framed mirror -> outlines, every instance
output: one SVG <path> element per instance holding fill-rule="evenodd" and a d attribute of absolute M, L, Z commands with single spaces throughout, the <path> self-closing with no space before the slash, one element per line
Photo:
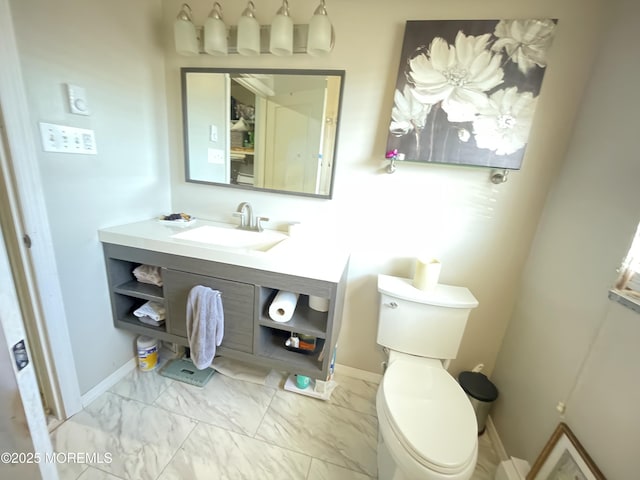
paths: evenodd
<path fill-rule="evenodd" d="M 341 102 L 345 71 L 194 68 L 181 68 L 184 147 L 186 181 L 237 188 L 325 198 L 331 198 L 335 168 L 335 158 Z"/>

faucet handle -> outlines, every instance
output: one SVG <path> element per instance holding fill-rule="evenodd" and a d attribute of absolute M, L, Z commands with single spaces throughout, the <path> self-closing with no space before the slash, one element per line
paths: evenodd
<path fill-rule="evenodd" d="M 261 223 L 263 221 L 269 221 L 269 218 L 267 217 L 257 216 L 256 219 L 256 230 L 260 232 L 264 230 L 264 229 Z"/>

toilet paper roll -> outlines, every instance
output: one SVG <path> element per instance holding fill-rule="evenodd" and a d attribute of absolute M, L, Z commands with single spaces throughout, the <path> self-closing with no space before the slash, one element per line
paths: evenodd
<path fill-rule="evenodd" d="M 430 291 L 434 289 L 438 283 L 441 270 L 441 264 L 437 259 L 431 258 L 417 258 L 413 283 L 414 287 L 424 291 Z"/>
<path fill-rule="evenodd" d="M 268 312 L 271 319 L 277 322 L 282 322 L 280 323 L 288 322 L 292 317 L 296 307 L 299 295 L 295 293 L 283 291 L 279 291 L 274 298 L 269 308 Z"/>
<path fill-rule="evenodd" d="M 309 295 L 309 307 L 314 310 L 321 312 L 327 312 L 329 309 L 329 299 L 323 298 L 324 297 L 313 296 Z"/>

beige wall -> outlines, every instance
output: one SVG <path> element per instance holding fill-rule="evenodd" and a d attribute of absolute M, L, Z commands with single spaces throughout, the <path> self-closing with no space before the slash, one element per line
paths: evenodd
<path fill-rule="evenodd" d="M 98 0 L 12 0 L 10 3 L 33 130 L 39 161 L 43 188 L 80 390 L 85 393 L 131 359 L 135 352 L 132 334 L 113 328 L 101 248 L 96 231 L 102 227 L 151 217 L 169 209 L 168 161 L 166 147 L 166 127 L 163 52 L 158 41 L 160 1 L 131 2 L 120 0 L 106 2 Z M 39 121 L 94 129 L 98 156 L 44 153 L 39 143 Z M 69 113 L 65 90 L 65 83 L 78 84 L 86 89 L 91 116 L 80 116 Z"/>
<path fill-rule="evenodd" d="M 441 282 L 466 286 L 478 297 L 480 305 L 472 314 L 453 371 L 471 368 L 482 361 L 490 374 L 514 305 L 520 275 L 549 185 L 563 159 L 599 35 L 601 0 L 540 1 L 532 2 L 502 0 L 441 2 L 413 0 L 391 3 L 386 0 L 329 2 L 327 6 L 336 31 L 336 47 L 329 56 L 316 58 L 304 56 L 277 58 L 265 55 L 258 58 L 232 57 L 181 57 L 173 54 L 171 25 L 182 1 L 163 0 L 164 12 L 172 192 L 173 210 L 187 211 L 201 217 L 233 221 L 231 213 L 240 201 L 252 201 L 257 214 L 271 217 L 273 226 L 293 219 L 332 235 L 340 235 L 352 252 L 343 327 L 339 342 L 338 363 L 379 373 L 382 354 L 375 341 L 377 308 L 376 274 L 413 275 L 413 259 L 428 245 L 443 263 Z M 545 78 L 532 133 L 522 170 L 511 174 L 506 184 L 495 186 L 489 182 L 489 170 L 481 168 L 402 164 L 394 175 L 384 174 L 384 153 L 405 21 L 414 19 L 521 18 L 554 17 L 560 22 Z M 185 183 L 181 141 L 179 68 L 183 66 L 313 68 L 347 70 L 339 140 L 334 198 L 330 201 L 242 191 Z M 291 5 L 294 23 L 307 23 L 315 2 L 297 2 Z M 280 1 L 270 0 L 258 4 L 258 20 L 268 24 Z M 224 2 L 226 21 L 236 23 L 244 2 Z M 202 24 L 211 6 L 205 2 L 191 2 L 196 22 Z"/>
<path fill-rule="evenodd" d="M 533 461 L 559 421 L 566 421 L 607 477 L 613 479 L 638 478 L 640 460 L 637 454 L 640 443 L 640 399 L 638 349 L 640 342 L 640 317 L 635 313 L 607 299 L 607 290 L 616 280 L 616 270 L 630 244 L 639 219 L 640 189 L 640 165 L 637 152 L 637 116 L 640 106 L 637 84 L 640 73 L 639 43 L 640 4 L 633 0 L 619 0 L 608 5 L 613 20 L 604 39 L 598 46 L 599 54 L 566 160 L 549 196 L 525 270 L 516 308 L 497 362 L 494 378 L 502 393 L 493 414 L 500 434 L 510 453 Z M 566 415 L 560 416 L 554 406 L 561 401 L 567 404 Z"/>

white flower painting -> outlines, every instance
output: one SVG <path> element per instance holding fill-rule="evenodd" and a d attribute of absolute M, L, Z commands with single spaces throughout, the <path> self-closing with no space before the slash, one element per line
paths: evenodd
<path fill-rule="evenodd" d="M 522 162 L 547 61 L 547 54 L 555 34 L 556 21 L 549 19 L 530 19 L 524 20 L 416 21 L 407 21 L 400 65 L 396 86 L 386 151 L 398 150 L 409 161 L 462 164 L 512 169 L 519 169 Z"/>

